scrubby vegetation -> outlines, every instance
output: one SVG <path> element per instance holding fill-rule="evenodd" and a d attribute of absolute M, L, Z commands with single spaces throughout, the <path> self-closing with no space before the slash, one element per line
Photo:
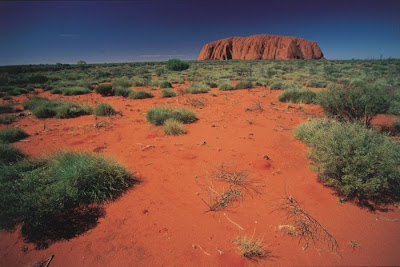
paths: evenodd
<path fill-rule="evenodd" d="M 282 102 L 303 103 L 307 104 L 316 103 L 316 101 L 317 93 L 313 91 L 309 90 L 304 90 L 288 89 L 290 90 L 286 90 L 283 92 L 278 96 L 278 100 Z"/>
<path fill-rule="evenodd" d="M 159 85 L 159 87 L 164 88 L 172 88 L 172 84 L 168 81 L 162 81 Z"/>
<path fill-rule="evenodd" d="M 163 125 L 163 131 L 165 135 L 181 135 L 186 133 L 183 123 L 173 118 L 166 119 Z"/>
<path fill-rule="evenodd" d="M 29 136 L 25 131 L 19 128 L 9 128 L 1 130 L 0 131 L 0 143 L 6 144 L 16 142 Z"/>
<path fill-rule="evenodd" d="M 0 104 L 0 114 L 11 113 L 17 112 L 16 111 L 16 110 L 12 105 L 8 104 Z"/>
<path fill-rule="evenodd" d="M 170 89 L 166 89 L 161 92 L 162 96 L 163 97 L 165 98 L 169 97 L 173 97 L 177 96 L 177 94 L 174 90 Z"/>
<path fill-rule="evenodd" d="M 171 118 L 176 120 L 182 123 L 191 123 L 196 121 L 197 119 L 194 112 L 191 111 L 183 108 L 158 107 L 154 107 L 149 110 L 148 111 L 146 115 L 146 119 L 151 123 L 155 125 L 163 125 L 166 120 Z"/>
<path fill-rule="evenodd" d="M 221 90 L 226 91 L 230 90 L 234 90 L 235 88 L 233 86 L 230 81 L 225 81 L 221 82 L 218 86 L 218 89 Z"/>
<path fill-rule="evenodd" d="M 171 59 L 169 60 L 168 60 L 166 65 L 167 69 L 174 71 L 180 71 L 185 70 L 189 68 L 189 64 L 186 62 L 179 59 Z"/>
<path fill-rule="evenodd" d="M 372 129 L 365 128 L 362 124 L 355 123 L 325 120 L 314 120 L 303 124 L 298 127 L 295 132 L 295 136 L 312 148 L 309 156 L 314 165 L 314 169 L 322 180 L 332 186 L 342 195 L 349 198 L 357 198 L 361 201 L 372 199 L 379 199 L 383 200 L 389 196 L 399 196 L 400 190 L 400 148 L 399 144 L 392 141 L 387 137 Z"/>
<path fill-rule="evenodd" d="M 61 152 L 46 158 L 32 160 L 26 159 L 22 152 L 10 147 L 0 147 L 0 154 L 7 154 L 7 161 L 12 165 L 6 165 L 4 160 L 0 165 L 0 194 L 3 198 L 0 202 L 0 229 L 13 229 L 17 224 L 22 223 L 21 231 L 27 242 L 35 242 L 38 247 L 47 247 L 48 243 L 60 239 L 71 237 L 93 227 L 99 214 L 93 214 L 93 211 L 100 211 L 94 204 L 98 205 L 106 201 L 113 200 L 120 196 L 125 191 L 135 183 L 136 179 L 127 172 L 124 168 L 114 161 L 86 153 Z M 96 216 L 89 225 L 84 225 L 85 221 L 92 216 Z"/>
<path fill-rule="evenodd" d="M 185 93 L 196 94 L 206 93 L 209 92 L 209 86 L 207 84 L 200 82 L 198 83 L 193 83 L 190 87 L 185 90 Z"/>
<path fill-rule="evenodd" d="M 112 116 L 117 114 L 117 112 L 111 104 L 105 103 L 100 103 L 95 107 L 94 112 L 94 114 L 97 116 Z"/>
<path fill-rule="evenodd" d="M 60 89 L 61 93 L 64 95 L 70 96 L 71 95 L 78 95 L 87 94 L 91 92 L 88 88 L 80 87 L 66 87 L 68 88 L 64 88 Z"/>
<path fill-rule="evenodd" d="M 114 95 L 117 96 L 128 97 L 129 95 L 132 91 L 130 88 L 120 87 L 116 87 L 114 90 Z"/>
<path fill-rule="evenodd" d="M 0 143 L 0 165 L 4 164 L 8 164 L 16 162 L 21 160 L 25 158 L 26 156 L 22 151 L 18 149 L 13 146 L 6 144 L 4 144 Z"/>
<path fill-rule="evenodd" d="M 253 83 L 251 82 L 253 81 L 247 80 L 242 80 L 244 81 L 240 81 L 236 84 L 235 88 L 238 89 L 250 89 L 254 87 Z"/>
<path fill-rule="evenodd" d="M 4 116 L 0 116 L 0 124 L 10 124 L 14 122 L 16 117 L 17 116 L 11 115 L 8 115 Z"/>
<path fill-rule="evenodd" d="M 129 98 L 134 99 L 142 99 L 151 98 L 155 96 L 151 93 L 147 91 L 143 90 L 136 90 L 132 91 L 129 95 Z"/>
<path fill-rule="evenodd" d="M 48 118 L 52 117 L 63 118 L 71 118 L 78 117 L 82 115 L 86 115 L 91 113 L 91 109 L 89 107 L 81 106 L 75 103 L 58 100 L 50 100 L 44 97 L 35 96 L 31 99 L 24 102 L 23 107 L 30 110 L 37 118 Z"/>
<path fill-rule="evenodd" d="M 110 96 L 114 94 L 113 88 L 112 85 L 106 84 L 100 84 L 102 85 L 98 85 L 95 89 L 96 92 L 103 96 Z"/>

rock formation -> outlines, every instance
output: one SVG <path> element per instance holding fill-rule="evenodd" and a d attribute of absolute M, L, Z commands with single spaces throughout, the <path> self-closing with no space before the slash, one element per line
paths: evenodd
<path fill-rule="evenodd" d="M 220 60 L 239 59 L 246 60 L 269 59 L 323 59 L 323 54 L 318 44 L 315 42 L 296 37 L 273 35 L 255 35 L 247 37 L 232 37 L 219 40 L 204 45 L 198 57 L 198 60 Z"/>

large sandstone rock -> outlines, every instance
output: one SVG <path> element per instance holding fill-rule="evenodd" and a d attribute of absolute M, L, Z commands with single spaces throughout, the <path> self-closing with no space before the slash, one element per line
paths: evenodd
<path fill-rule="evenodd" d="M 323 54 L 317 43 L 312 41 L 296 37 L 273 35 L 254 35 L 247 37 L 232 37 L 212 42 L 204 45 L 198 57 L 198 60 L 218 60 L 241 59 L 249 60 L 264 59 L 323 59 Z"/>

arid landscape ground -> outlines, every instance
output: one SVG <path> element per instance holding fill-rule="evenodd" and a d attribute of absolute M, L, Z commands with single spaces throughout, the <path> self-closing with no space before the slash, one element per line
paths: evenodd
<path fill-rule="evenodd" d="M 51 258 L 51 266 L 222 266 L 361 265 L 399 265 L 400 207 L 394 203 L 373 208 L 360 205 L 355 201 L 343 199 L 335 190 L 320 181 L 317 174 L 310 169 L 311 163 L 307 156 L 310 149 L 293 135 L 293 131 L 302 123 L 325 116 L 322 108 L 315 104 L 280 102 L 277 97 L 287 88 L 272 90 L 273 81 L 256 82 L 258 68 L 239 68 L 240 61 L 221 65 L 192 63 L 189 69 L 178 73 L 184 81 L 172 84 L 178 96 L 164 99 L 161 95 L 162 88 L 150 85 L 130 85 L 128 90 L 145 90 L 154 94 L 154 98 L 132 99 L 120 96 L 102 96 L 94 91 L 81 95 L 68 96 L 37 88 L 27 93 L 0 100 L 1 104 L 11 104 L 25 114 L 9 124 L 0 125 L 0 129 L 19 127 L 30 136 L 13 144 L 32 158 L 44 156 L 62 150 L 88 152 L 114 159 L 140 180 L 116 200 L 104 203 L 101 214 L 67 220 L 69 224 L 80 225 L 71 236 L 50 232 L 45 246 L 38 248 L 36 242 L 26 242 L 26 237 L 21 235 L 19 223 L 12 231 L 0 231 L 0 266 L 32 266 L 39 263 L 44 264 Z M 66 119 L 54 118 L 38 119 L 21 105 L 35 95 L 93 106 L 102 103 L 109 103 L 118 111 L 118 115 L 104 116 L 87 115 Z M 146 111 L 155 106 L 181 107 L 194 111 L 198 120 L 190 124 L 185 124 L 186 134 L 175 136 L 164 135 L 162 126 L 156 126 L 146 121 Z M 253 75 L 253 88 L 237 90 L 208 89 L 208 93 L 196 94 L 184 93 L 185 89 L 207 76 L 207 68 L 218 68 L 236 74 L 226 78 L 235 86 L 241 78 Z M 306 63 L 311 71 L 297 79 L 293 78 L 297 70 L 291 61 L 275 63 L 271 61 L 267 64 L 279 64 L 278 74 L 270 72 L 268 76 L 288 82 L 313 79 L 325 63 Z M 242 257 L 237 244 L 244 238 L 255 241 L 265 248 L 263 257 Z M 390 129 L 399 116 L 385 113 L 374 118 L 371 125 L 378 129 Z M 296 216 L 305 216 L 314 224 L 308 235 L 294 227 Z M 385 77 L 391 78 L 399 64 L 396 60 L 387 66 Z M 172 80 L 172 76 L 160 78 L 150 66 L 149 73 L 152 80 L 165 79 Z M 330 90 L 325 87 L 303 85 L 306 89 L 316 92 Z M 99 84 L 109 84 L 119 78 L 115 75 L 111 75 Z M 87 75 L 80 80 L 92 81 L 87 70 L 81 70 Z M 391 137 L 396 143 L 399 135 L 392 131 Z M 119 65 L 115 68 L 129 69 L 129 65 Z M 348 77 L 355 68 L 346 68 Z M 334 83 L 351 82 L 338 79 Z M 58 72 L 47 72 L 48 77 Z M 370 63 L 358 62 L 357 66 Z M 338 65 L 353 63 L 344 61 Z M 173 72 L 162 75 L 177 75 Z M 268 65 L 265 70 L 273 68 Z"/>

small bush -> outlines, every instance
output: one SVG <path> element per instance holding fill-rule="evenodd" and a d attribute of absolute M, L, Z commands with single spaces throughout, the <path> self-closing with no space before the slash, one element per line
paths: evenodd
<path fill-rule="evenodd" d="M 154 107 L 154 108 L 149 109 L 146 115 L 146 119 L 151 123 L 155 125 L 163 125 L 166 120 L 172 118 L 183 123 L 191 123 L 196 121 L 197 119 L 194 112 L 191 111 L 183 108 L 158 107 Z"/>
<path fill-rule="evenodd" d="M 283 89 L 284 84 L 283 83 L 283 82 L 278 80 L 275 80 L 271 81 L 270 85 L 270 89 L 272 90 Z"/>
<path fill-rule="evenodd" d="M 69 87 L 61 89 L 63 95 L 69 96 L 74 95 L 78 95 L 87 94 L 91 92 L 88 88 L 80 87 Z"/>
<path fill-rule="evenodd" d="M 186 133 L 183 123 L 175 119 L 171 118 L 170 118 L 166 120 L 165 121 L 163 125 L 163 131 L 165 135 L 181 135 Z"/>
<path fill-rule="evenodd" d="M 318 88 L 326 88 L 327 86 L 327 82 L 320 80 L 309 80 L 306 84 L 307 87 Z"/>
<path fill-rule="evenodd" d="M 134 99 L 143 99 L 150 98 L 154 97 L 153 94 L 147 91 L 143 90 L 136 90 L 132 91 L 129 95 L 129 98 Z"/>
<path fill-rule="evenodd" d="M 132 91 L 130 88 L 118 87 L 117 86 L 114 90 L 116 96 L 128 97 L 129 95 Z"/>
<path fill-rule="evenodd" d="M 12 113 L 16 112 L 16 110 L 12 105 L 8 104 L 0 104 L 0 114 L 8 113 Z"/>
<path fill-rule="evenodd" d="M 132 81 L 127 79 L 122 78 L 114 81 L 113 80 L 112 87 L 116 88 L 117 87 L 126 88 L 130 88 L 132 85 L 133 84 Z"/>
<path fill-rule="evenodd" d="M 113 106 L 107 103 L 100 103 L 95 107 L 94 112 L 94 114 L 97 116 L 109 116 L 116 115 L 117 113 Z"/>
<path fill-rule="evenodd" d="M 26 157 L 24 153 L 20 150 L 19 149 L 9 145 L 5 144 L 0 144 L 0 164 L 8 164 L 16 162 L 21 160 L 25 158 Z"/>
<path fill-rule="evenodd" d="M 137 78 L 137 77 L 133 79 L 132 84 L 134 86 L 144 86 L 145 84 L 145 83 L 144 79 L 140 78 Z"/>
<path fill-rule="evenodd" d="M 189 68 L 189 64 L 186 62 L 179 59 L 171 59 L 167 61 L 166 68 L 169 70 L 176 71 L 180 71 L 185 70 Z"/>
<path fill-rule="evenodd" d="M 314 169 L 322 180 L 335 187 L 338 192 L 343 195 L 350 198 L 357 198 L 360 200 L 384 198 L 388 196 L 399 196 L 400 190 L 400 149 L 399 145 L 393 142 L 387 137 L 374 130 L 366 128 L 362 125 L 357 123 L 341 122 L 343 123 L 325 120 L 315 120 L 302 124 L 295 130 L 295 136 L 312 148 L 309 156 L 313 163 Z"/>
<path fill-rule="evenodd" d="M 262 240 L 260 239 L 254 240 L 253 237 L 243 236 L 244 237 L 239 237 L 234 240 L 233 242 L 237 245 L 241 255 L 247 258 L 262 258 L 267 257 L 269 253 L 267 249 L 262 245 Z"/>
<path fill-rule="evenodd" d="M 309 90 L 296 90 L 288 89 L 290 90 L 286 90 L 278 96 L 278 100 L 282 102 L 303 103 L 309 104 L 311 103 L 315 103 L 317 94 L 316 92 Z"/>
<path fill-rule="evenodd" d="M 243 80 L 245 81 L 240 81 L 236 84 L 235 88 L 238 89 L 250 89 L 254 87 L 252 82 L 248 80 Z"/>
<path fill-rule="evenodd" d="M 74 103 L 64 102 L 65 104 L 59 106 L 54 109 L 55 113 L 55 116 L 58 118 L 64 119 L 69 118 L 75 118 L 80 116 L 85 115 L 91 114 L 90 110 L 86 109 L 79 105 Z"/>
<path fill-rule="evenodd" d="M 6 129 L 0 130 L 0 143 L 4 143 L 4 144 L 16 142 L 29 136 L 26 132 L 19 128 L 8 128 Z"/>
<path fill-rule="evenodd" d="M 388 109 L 390 105 L 390 101 L 385 90 L 379 87 L 373 88 L 368 87 L 356 88 L 348 88 L 336 86 L 327 91 L 319 92 L 317 101 L 322 107 L 326 115 L 331 117 L 335 117 L 341 120 L 356 121 L 369 125 L 373 117 L 380 113 L 385 113 Z"/>
<path fill-rule="evenodd" d="M 102 85 L 98 85 L 95 89 L 96 92 L 103 96 L 110 96 L 114 94 L 113 89 L 111 85 L 105 84 L 100 84 Z"/>
<path fill-rule="evenodd" d="M 0 116 L 0 124 L 10 124 L 14 122 L 16 117 L 17 116 L 11 115 L 8 115 L 4 116 Z"/>
<path fill-rule="evenodd" d="M 228 90 L 233 90 L 235 89 L 231 83 L 230 81 L 224 81 L 220 83 L 218 87 L 219 90 L 227 91 Z"/>
<path fill-rule="evenodd" d="M 172 88 L 172 84 L 168 81 L 163 81 L 159 84 L 160 88 Z"/>
<path fill-rule="evenodd" d="M 59 88 L 55 88 L 51 90 L 50 93 L 53 94 L 61 94 L 64 92 Z"/>
<path fill-rule="evenodd" d="M 166 89 L 161 92 L 162 96 L 163 97 L 165 98 L 169 97 L 173 97 L 177 96 L 177 94 L 174 90 L 170 89 Z"/>
<path fill-rule="evenodd" d="M 207 93 L 209 92 L 209 88 L 207 84 L 203 83 L 193 83 L 190 87 L 185 90 L 185 93 L 196 94 Z"/>

